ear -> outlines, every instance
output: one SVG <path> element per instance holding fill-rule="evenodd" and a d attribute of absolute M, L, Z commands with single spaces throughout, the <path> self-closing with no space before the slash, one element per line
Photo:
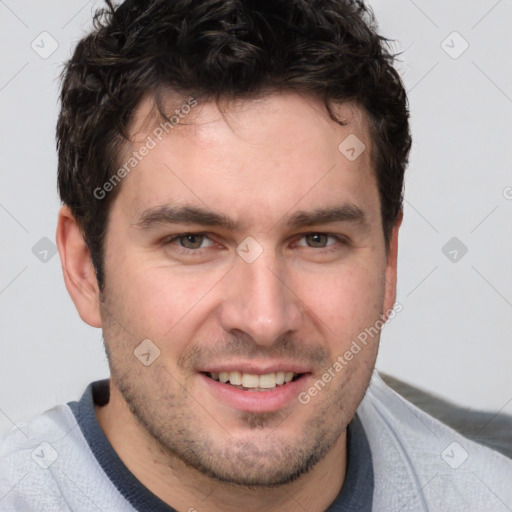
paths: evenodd
<path fill-rule="evenodd" d="M 401 210 L 393 227 L 391 237 L 389 243 L 389 249 L 387 254 L 387 258 L 385 274 L 385 292 L 382 315 L 386 321 L 389 315 L 387 313 L 392 310 L 396 300 L 397 267 L 398 241 L 399 228 L 400 228 L 403 218 L 403 211 Z"/>
<path fill-rule="evenodd" d="M 82 320 L 93 327 L 101 327 L 100 304 L 99 288 L 89 251 L 84 239 L 80 228 L 70 210 L 67 206 L 63 206 L 59 212 L 56 239 L 61 261 L 66 288 L 72 299 Z"/>

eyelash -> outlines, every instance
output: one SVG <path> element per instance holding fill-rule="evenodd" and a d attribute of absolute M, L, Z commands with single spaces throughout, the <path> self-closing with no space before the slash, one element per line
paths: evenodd
<path fill-rule="evenodd" d="M 337 242 L 324 247 L 314 248 L 316 247 L 303 246 L 303 248 L 316 249 L 316 252 L 320 254 L 326 254 L 335 251 L 338 247 L 338 245 L 348 246 L 350 243 L 347 237 L 324 232 L 309 232 L 301 234 L 299 241 L 309 235 L 325 235 L 330 238 L 334 238 Z M 185 232 L 170 237 L 163 240 L 163 246 L 171 245 L 178 241 L 180 238 L 188 235 L 203 236 L 213 242 L 206 232 Z M 200 256 L 204 250 L 209 248 L 209 247 L 194 249 L 186 248 L 176 243 L 176 249 L 183 254 L 191 255 L 194 254 Z"/>
<path fill-rule="evenodd" d="M 181 233 L 170 237 L 163 240 L 163 245 L 171 245 L 179 240 L 179 239 L 188 235 L 201 236 L 208 237 L 208 233 L 202 232 L 187 232 L 185 233 Z M 200 254 L 206 248 L 194 249 L 189 249 L 182 246 L 178 244 L 176 244 L 177 249 L 182 251 L 186 253 L 195 253 Z"/>

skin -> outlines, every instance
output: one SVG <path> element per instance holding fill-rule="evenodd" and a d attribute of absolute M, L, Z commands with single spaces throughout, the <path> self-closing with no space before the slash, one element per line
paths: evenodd
<path fill-rule="evenodd" d="M 373 325 L 395 303 L 397 242 L 401 216 L 394 227 L 388 252 L 384 240 L 376 179 L 372 168 L 371 143 L 365 117 L 356 105 L 344 104 L 336 107 L 346 126 L 331 121 L 319 101 L 289 92 L 221 105 L 201 103 L 153 149 L 124 180 L 111 209 L 105 243 L 105 288 L 100 294 L 88 251 L 76 223 L 67 206 L 60 210 L 57 238 L 67 287 L 84 322 L 102 328 L 111 370 L 110 403 L 96 410 L 100 425 L 123 462 L 146 487 L 177 510 L 224 511 L 296 511 L 299 505 L 310 511 L 324 511 L 342 489 L 346 467 L 346 429 L 367 389 L 378 351 L 378 335 L 305 406 L 294 398 L 272 412 L 252 412 L 235 407 L 213 392 L 198 371 L 208 365 L 249 363 L 262 368 L 276 360 L 302 364 L 308 371 L 299 388 L 306 392 L 366 328 Z M 235 229 L 197 224 L 162 223 L 144 227 L 137 224 L 144 211 L 165 205 L 179 207 L 186 205 L 221 213 L 240 225 Z M 344 203 L 355 205 L 364 212 L 365 222 L 345 221 L 288 227 L 286 220 L 297 211 L 310 212 Z M 125 156 L 140 146 L 157 123 L 151 98 L 147 98 L 138 106 L 132 131 L 134 141 Z M 338 145 L 351 133 L 356 135 L 368 148 L 352 163 L 338 149 Z M 147 337 L 161 352 L 148 367 L 133 355 L 134 349 Z M 264 251 L 253 263 L 247 263 L 235 250 L 250 235 Z M 206 238 L 193 238 L 195 250 L 184 238 L 168 241 L 173 235 L 207 232 Z M 308 233 L 329 234 L 311 237 Z"/>

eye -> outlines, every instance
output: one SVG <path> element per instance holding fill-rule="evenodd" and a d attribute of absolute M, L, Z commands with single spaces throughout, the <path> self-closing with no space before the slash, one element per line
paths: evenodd
<path fill-rule="evenodd" d="M 302 239 L 305 241 L 307 247 L 316 248 L 324 248 L 329 246 L 334 245 L 339 242 L 344 242 L 340 237 L 323 233 L 310 233 L 303 235 Z M 300 246 L 304 246 L 304 244 L 299 242 L 298 245 Z M 330 241 L 332 243 L 327 243 Z"/>
<path fill-rule="evenodd" d="M 325 247 L 328 241 L 329 236 L 323 233 L 311 233 L 313 234 L 308 234 L 304 237 L 307 244 L 311 247 Z"/>
<path fill-rule="evenodd" d="M 174 236 L 167 240 L 166 244 L 177 244 L 181 247 L 190 250 L 195 250 L 204 248 L 213 245 L 213 242 L 208 238 L 206 234 L 202 233 L 187 233 Z"/>

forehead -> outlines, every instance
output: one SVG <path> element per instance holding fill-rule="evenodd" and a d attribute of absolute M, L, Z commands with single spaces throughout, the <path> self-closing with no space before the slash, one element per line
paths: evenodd
<path fill-rule="evenodd" d="M 166 137 L 171 135 L 175 138 L 195 138 L 198 144 L 212 143 L 224 137 L 229 132 L 240 139 L 256 143 L 263 143 L 275 134 L 291 133 L 314 141 L 315 137 L 320 136 L 326 144 L 331 144 L 332 135 L 337 140 L 336 128 L 345 125 L 350 133 L 357 133 L 359 137 L 369 142 L 369 123 L 363 109 L 353 102 L 331 103 L 331 108 L 340 125 L 330 118 L 324 105 L 317 99 L 311 96 L 288 91 L 284 91 L 248 99 L 238 98 L 234 99 L 222 98 L 218 101 L 199 101 L 190 96 L 185 96 L 174 92 L 146 95 L 135 110 L 130 130 L 131 139 L 136 144 L 149 135 Z M 331 132 L 331 137 L 325 138 L 326 130 Z M 274 140 L 274 145 L 279 149 L 279 140 Z M 368 151 L 365 156 L 370 156 L 372 151 Z"/>
<path fill-rule="evenodd" d="M 132 142 L 120 156 L 121 163 L 151 141 L 151 147 L 123 183 L 122 202 L 130 208 L 125 212 L 134 214 L 148 208 L 171 203 L 175 205 L 192 205 L 228 211 L 233 217 L 272 222 L 271 216 L 281 216 L 300 204 L 300 210 L 343 202 L 350 202 L 376 215 L 377 188 L 373 170 L 371 144 L 366 116 L 359 107 L 350 103 L 336 105 L 333 110 L 343 126 L 332 120 L 321 103 L 310 97 L 293 93 L 276 93 L 269 96 L 247 100 L 197 102 L 174 94 L 163 98 L 162 107 L 172 121 L 166 123 L 156 108 L 154 98 L 146 97 L 136 110 L 131 130 Z"/>

